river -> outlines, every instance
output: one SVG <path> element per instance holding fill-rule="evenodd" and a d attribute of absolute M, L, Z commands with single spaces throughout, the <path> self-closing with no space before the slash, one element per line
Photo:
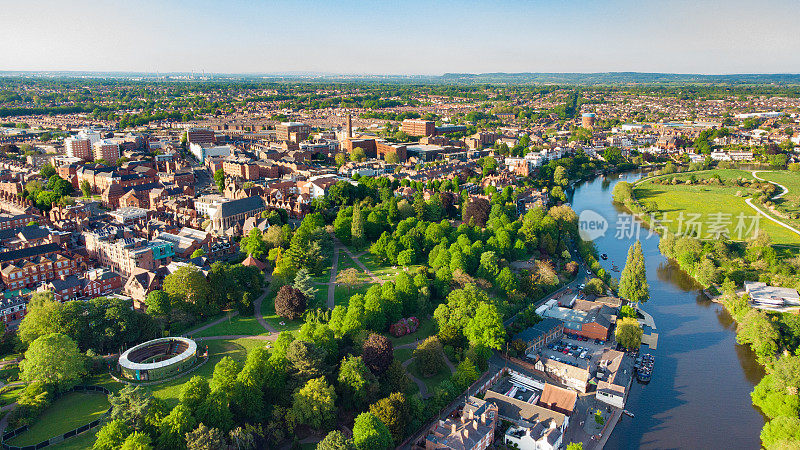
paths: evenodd
<path fill-rule="evenodd" d="M 750 392 L 764 374 L 749 348 L 738 345 L 735 340 L 735 324 L 721 305 L 709 301 L 700 293 L 695 282 L 660 253 L 658 247 L 659 237 L 643 227 L 639 236 L 645 258 L 651 299 L 642 307 L 653 316 L 659 336 L 657 350 L 651 351 L 656 357 L 652 380 L 646 386 L 634 382 L 626 406 L 636 417 L 630 418 L 623 415 L 605 448 L 686 448 L 699 449 L 722 448 L 760 448 L 759 434 L 764 422 L 763 416 L 751 405 Z M 577 185 L 571 197 L 573 209 L 579 214 L 585 210 L 596 211 L 608 221 L 609 226 L 605 235 L 594 240 L 599 253 L 607 253 L 609 259 L 600 263 L 609 271 L 613 262 L 623 269 L 628 249 L 636 240 L 627 226 L 623 238 L 616 237 L 619 217 L 626 211 L 610 202 L 613 185 L 622 180 L 633 182 L 642 175 L 633 172 L 624 174 L 622 178 L 611 176 L 606 180 L 601 177 Z M 611 272 L 616 279 L 620 272 Z"/>

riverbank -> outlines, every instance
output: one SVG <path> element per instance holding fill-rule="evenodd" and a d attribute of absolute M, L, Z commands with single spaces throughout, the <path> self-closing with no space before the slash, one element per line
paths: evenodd
<path fill-rule="evenodd" d="M 700 287 L 677 267 L 677 263 L 664 258 L 658 249 L 659 236 L 642 239 L 651 298 L 644 306 L 657 323 L 658 331 L 657 349 L 648 351 L 656 356 L 658 367 L 648 385 L 633 383 L 625 407 L 635 414 L 635 419 L 621 417 L 608 439 L 605 448 L 757 448 L 760 444 L 758 434 L 765 420 L 752 406 L 748 395 L 764 374 L 749 349 L 736 345 L 732 320 L 721 307 L 698 294 Z M 572 205 L 577 214 L 587 209 L 598 213 L 610 224 L 609 233 L 594 240 L 597 251 L 608 255 L 608 259 L 599 261 L 604 269 L 610 271 L 612 261 L 624 261 L 629 247 L 637 239 L 627 234 L 615 235 L 614 226 L 624 214 L 630 221 L 630 211 L 611 203 L 610 192 L 619 181 L 633 182 L 643 174 L 628 172 L 621 178 L 598 178 L 577 186 L 572 197 Z"/>

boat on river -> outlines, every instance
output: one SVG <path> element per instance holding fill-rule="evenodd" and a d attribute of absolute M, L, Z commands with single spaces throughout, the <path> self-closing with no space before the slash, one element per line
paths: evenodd
<path fill-rule="evenodd" d="M 635 367 L 637 378 L 640 382 L 645 383 L 649 382 L 651 380 L 654 364 L 654 356 L 650 354 L 644 354 L 637 358 L 636 361 Z"/>

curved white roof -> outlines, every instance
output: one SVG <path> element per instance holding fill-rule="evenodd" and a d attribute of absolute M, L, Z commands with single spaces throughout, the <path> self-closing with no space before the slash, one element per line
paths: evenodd
<path fill-rule="evenodd" d="M 119 358 L 119 364 L 123 367 L 132 370 L 151 370 L 170 366 L 185 360 L 192 356 L 197 351 L 197 344 L 193 340 L 181 337 L 167 337 L 152 340 L 135 346 L 124 352 Z M 185 351 L 168 359 L 162 361 L 150 363 L 137 363 L 133 362 L 128 359 L 129 354 L 134 351 L 155 344 L 167 341 L 180 341 L 185 343 L 189 346 Z"/>

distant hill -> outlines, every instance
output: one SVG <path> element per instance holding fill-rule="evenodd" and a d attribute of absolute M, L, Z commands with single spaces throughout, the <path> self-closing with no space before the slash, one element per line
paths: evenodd
<path fill-rule="evenodd" d="M 574 84 L 579 85 L 618 84 L 800 84 L 800 74 L 741 74 L 719 75 L 652 73 L 630 72 L 574 73 L 499 73 L 466 74 L 462 73 L 447 73 L 440 77 L 441 81 L 456 83 L 478 83 L 539 84 Z"/>
<path fill-rule="evenodd" d="M 150 80 L 161 79 L 188 81 L 223 81 L 334 82 L 356 82 L 396 84 L 455 84 L 578 85 L 776 85 L 800 85 L 800 74 L 739 74 L 717 75 L 627 72 L 570 73 L 539 73 L 535 72 L 517 73 L 446 73 L 442 75 L 342 74 L 322 72 L 302 71 L 264 73 L 242 73 L 238 74 L 185 72 L 181 73 L 171 72 L 157 73 L 135 72 L 37 71 L 0 71 L 0 76 L 12 77 L 106 79 Z"/>

